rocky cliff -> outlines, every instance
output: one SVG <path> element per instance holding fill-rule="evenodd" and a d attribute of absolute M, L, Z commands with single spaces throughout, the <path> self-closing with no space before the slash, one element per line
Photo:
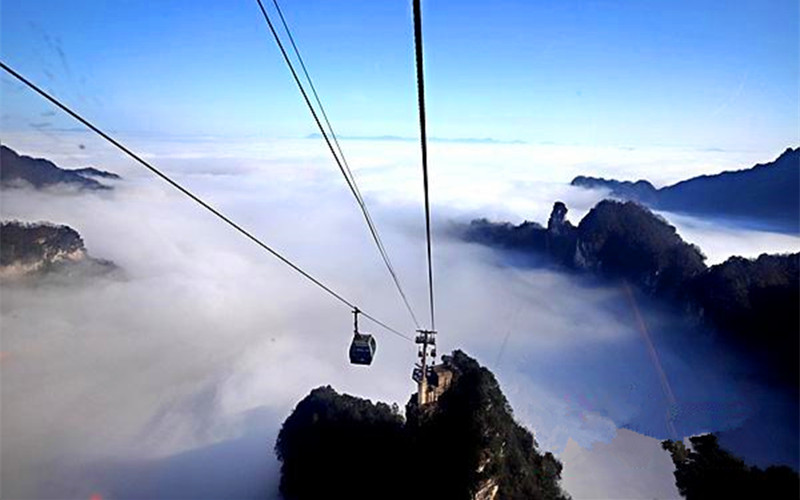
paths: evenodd
<path fill-rule="evenodd" d="M 532 434 L 514 420 L 512 411 L 492 373 L 462 352 L 456 350 L 452 355 L 443 357 L 443 368 L 453 373 L 452 381 L 436 402 L 418 408 L 414 395 L 406 407 L 406 419 L 401 416 L 397 407 L 339 394 L 329 387 L 316 388 L 299 404 L 283 424 L 275 448 L 278 457 L 282 462 L 281 493 L 289 500 L 326 498 L 375 499 L 435 498 L 440 499 L 563 499 L 568 497 L 559 487 L 561 465 L 549 452 L 541 454 Z"/>
<path fill-rule="evenodd" d="M 425 490 L 431 493 L 431 498 L 516 499 L 561 499 L 567 497 L 558 484 L 562 468 L 561 463 L 549 452 L 541 453 L 532 433 L 514 421 L 513 411 L 493 374 L 461 351 L 456 351 L 450 356 L 443 356 L 443 366 L 453 373 L 452 382 L 434 404 L 418 407 L 416 395 L 412 397 L 406 407 L 406 428 L 414 447 L 432 463 L 432 478 Z"/>
<path fill-rule="evenodd" d="M 109 262 L 89 257 L 81 237 L 78 232 L 68 226 L 45 223 L 26 223 L 15 221 L 8 221 L 0 224 L 0 279 L 14 279 L 46 273 L 51 271 L 76 269 L 81 265 L 84 270 L 92 269 L 94 271 L 113 269 L 114 265 Z"/>
<path fill-rule="evenodd" d="M 596 205 L 580 222 L 577 228 L 565 219 L 569 209 L 561 202 L 555 203 L 546 228 L 529 220 L 517 226 L 506 223 L 495 223 L 479 218 L 460 230 L 460 236 L 468 241 L 547 257 L 551 262 L 569 269 L 588 272 L 608 278 L 625 279 L 651 293 L 673 293 L 682 283 L 705 270 L 704 257 L 699 248 L 683 241 L 668 222 L 637 203 L 605 200 Z"/>

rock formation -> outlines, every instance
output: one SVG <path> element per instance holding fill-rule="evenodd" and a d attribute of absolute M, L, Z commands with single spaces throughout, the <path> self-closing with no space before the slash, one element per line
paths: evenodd
<path fill-rule="evenodd" d="M 416 395 L 412 396 L 406 408 L 406 420 L 401 416 L 397 407 L 339 394 L 329 387 L 314 389 L 295 409 L 283 424 L 275 448 L 282 465 L 281 492 L 287 500 L 327 498 L 369 499 L 378 498 L 389 499 L 426 498 L 475 500 L 512 499 L 568 499 L 558 484 L 562 465 L 549 453 L 540 453 L 532 434 L 514 420 L 512 411 L 492 373 L 462 352 L 456 351 L 450 356 L 445 356 L 438 369 L 451 375 L 449 384 L 440 391 L 436 401 L 418 408 Z"/>
<path fill-rule="evenodd" d="M 41 275 L 51 271 L 78 269 L 80 265 L 82 270 L 107 271 L 115 267 L 112 263 L 88 256 L 82 239 L 78 232 L 68 226 L 43 223 L 30 224 L 14 221 L 0 223 L 0 279 L 11 280 L 31 275 Z"/>

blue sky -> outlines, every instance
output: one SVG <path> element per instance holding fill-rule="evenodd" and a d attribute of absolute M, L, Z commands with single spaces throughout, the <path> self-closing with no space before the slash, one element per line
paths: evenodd
<path fill-rule="evenodd" d="M 787 146 L 798 144 L 798 5 L 795 0 L 667 1 L 544 1 L 500 0 L 491 2 L 430 0 L 423 2 L 430 134 L 439 137 L 470 137 L 586 145 L 669 146 L 764 150 L 766 161 Z M 119 132 L 179 135 L 246 135 L 296 137 L 314 132 L 314 125 L 268 32 L 254 0 L 220 2 L 212 0 L 158 2 L 86 0 L 3 0 L 0 54 L 5 62 L 49 89 L 102 126 Z M 282 5 L 337 130 L 343 135 L 417 135 L 410 1 L 284 0 Z M 27 127 L 30 122 L 72 127 L 68 120 L 47 116 L 47 104 L 10 84 L 3 76 L 3 129 Z"/>

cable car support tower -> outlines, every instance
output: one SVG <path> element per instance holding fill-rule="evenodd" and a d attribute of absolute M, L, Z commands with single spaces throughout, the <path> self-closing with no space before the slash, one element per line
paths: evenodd
<path fill-rule="evenodd" d="M 418 385 L 418 406 L 421 407 L 427 403 L 428 386 L 432 383 L 435 384 L 431 379 L 435 378 L 432 366 L 428 366 L 428 355 L 432 360 L 436 360 L 436 332 L 432 330 L 422 330 L 417 330 L 417 335 L 414 342 L 419 345 L 418 352 L 419 362 L 415 363 L 412 378 Z"/>

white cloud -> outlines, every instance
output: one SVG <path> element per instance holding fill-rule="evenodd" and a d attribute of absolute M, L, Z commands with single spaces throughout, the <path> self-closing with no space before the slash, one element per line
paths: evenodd
<path fill-rule="evenodd" d="M 708 265 L 718 264 L 735 255 L 754 259 L 763 253 L 792 253 L 800 251 L 800 236 L 742 227 L 720 220 L 710 220 L 683 215 L 668 213 L 663 213 L 670 223 L 675 226 L 683 239 L 700 247 L 706 256 Z"/>
<path fill-rule="evenodd" d="M 369 369 L 348 365 L 346 355 L 352 325 L 348 310 L 127 159 L 90 138 L 80 136 L 93 165 L 126 177 L 115 192 L 72 195 L 18 191 L 4 192 L 0 204 L 3 217 L 66 223 L 81 232 L 91 254 L 118 262 L 127 277 L 70 284 L 44 282 L 34 287 L 4 286 L 2 293 L 2 450 L 4 495 L 47 493 L 56 486 L 77 495 L 105 488 L 124 497 L 119 477 L 146 468 L 158 483 L 152 464 L 192 466 L 194 457 L 225 442 L 253 457 L 259 453 L 245 438 L 257 428 L 265 463 L 274 468 L 270 440 L 295 403 L 314 387 L 328 383 L 341 391 L 404 405 L 413 389 L 410 372 L 415 346 L 364 322 L 380 340 L 375 365 Z M 511 269 L 486 249 L 438 237 L 434 247 L 441 353 L 461 347 L 494 370 L 522 422 L 532 427 L 542 447 L 557 451 L 570 444 L 563 456 L 570 472 L 575 441 L 586 448 L 596 441 L 620 440 L 615 427 L 649 419 L 648 400 L 661 412 L 660 387 L 654 376 L 619 289 L 587 284 L 552 271 Z M 413 329 L 365 230 L 360 214 L 322 145 L 312 141 L 157 141 L 129 138 L 137 150 L 288 257 L 374 315 L 409 332 Z M 597 201 L 597 194 L 563 185 L 579 173 L 620 176 L 640 162 L 659 163 L 644 152 L 519 145 L 435 144 L 431 145 L 432 193 L 437 228 L 450 217 L 488 216 L 545 222 L 555 198 L 568 202 L 574 222 Z M 420 317 L 427 316 L 420 174 L 415 144 L 365 141 L 345 144 L 385 242 Z M 46 156 L 67 167 L 85 166 L 87 159 L 70 154 L 71 142 L 42 145 L 38 137 L 10 136 L 9 144 L 24 153 Z M 580 492 L 628 470 L 624 467 L 580 480 L 570 475 L 567 483 Z M 616 352 L 633 359 L 627 371 L 609 367 L 605 357 Z M 677 165 L 688 153 L 658 155 Z M 734 156 L 722 154 L 713 168 L 731 163 Z M 701 171 L 702 154 L 687 169 Z M 52 482 L 41 482 L 43 469 L 52 472 Z M 256 423 L 244 417 L 255 412 L 265 419 Z M 112 472 L 97 462 L 122 464 Z M 658 489 L 664 476 L 652 473 Z M 679 369 L 679 361 L 664 364 Z"/>
<path fill-rule="evenodd" d="M 598 442 L 590 448 L 581 447 L 576 441 L 570 440 L 560 456 L 566 465 L 562 474 L 564 486 L 575 500 L 606 498 L 631 499 L 671 499 L 680 498 L 672 472 L 674 468 L 670 456 L 661 449 L 659 440 L 620 428 L 609 442 Z"/>

